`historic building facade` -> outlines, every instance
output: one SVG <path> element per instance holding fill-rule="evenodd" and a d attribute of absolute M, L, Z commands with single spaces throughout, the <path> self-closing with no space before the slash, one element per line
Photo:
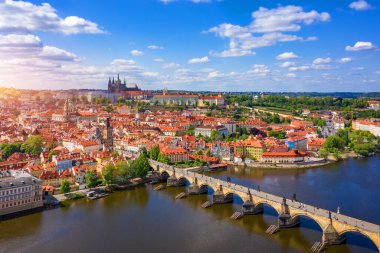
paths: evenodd
<path fill-rule="evenodd" d="M 23 171 L 10 170 L 8 171 L 0 172 L 0 217 L 6 215 L 19 212 L 33 209 L 42 208 L 43 206 L 42 181 Z"/>

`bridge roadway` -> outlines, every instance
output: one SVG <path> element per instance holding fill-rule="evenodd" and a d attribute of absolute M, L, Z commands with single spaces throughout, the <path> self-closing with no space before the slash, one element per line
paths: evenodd
<path fill-rule="evenodd" d="M 274 208 L 279 215 L 278 224 L 278 228 L 285 228 L 297 226 L 299 223 L 299 216 L 305 216 L 311 218 L 321 227 L 323 234 L 321 242 L 326 245 L 342 244 L 345 240 L 345 233 L 350 232 L 357 232 L 369 238 L 376 246 L 380 253 L 380 226 L 375 224 L 364 221 L 334 212 L 299 202 L 295 200 L 288 199 L 265 192 L 243 186 L 193 172 L 171 166 L 152 160 L 150 160 L 150 164 L 155 171 L 168 180 L 168 186 L 186 185 L 187 180 L 190 184 L 188 190 L 195 194 L 205 192 L 208 186 L 214 190 L 213 199 L 214 204 L 232 202 L 232 195 L 240 196 L 244 203 L 242 209 L 244 215 L 251 214 L 262 213 L 264 203 Z"/>

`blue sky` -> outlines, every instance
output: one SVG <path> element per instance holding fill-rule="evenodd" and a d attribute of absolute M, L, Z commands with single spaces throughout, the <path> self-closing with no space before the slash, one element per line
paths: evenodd
<path fill-rule="evenodd" d="M 160 89 L 166 87 L 170 89 L 235 91 L 380 91 L 380 16 L 378 2 L 373 0 L 344 1 L 340 0 L 279 1 L 263 0 L 115 0 L 66 0 L 24 1 L 0 0 L 0 86 L 40 89 L 105 88 L 109 76 L 119 73 L 131 83 L 137 83 L 144 89 Z"/>

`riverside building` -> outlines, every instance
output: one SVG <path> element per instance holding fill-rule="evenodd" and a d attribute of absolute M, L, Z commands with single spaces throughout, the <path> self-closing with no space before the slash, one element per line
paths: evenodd
<path fill-rule="evenodd" d="M 11 214 L 34 209 L 42 208 L 43 206 L 42 181 L 36 178 L 28 173 L 24 171 L 19 171 L 11 170 L 9 171 L 4 171 L 0 172 L 0 217 Z"/>

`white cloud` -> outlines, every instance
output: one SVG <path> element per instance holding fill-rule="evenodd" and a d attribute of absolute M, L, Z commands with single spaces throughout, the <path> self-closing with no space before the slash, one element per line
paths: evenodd
<path fill-rule="evenodd" d="M 193 58 L 188 61 L 188 63 L 193 64 L 199 63 L 203 63 L 210 62 L 210 58 L 209 60 L 208 56 L 204 56 L 206 57 L 197 58 Z"/>
<path fill-rule="evenodd" d="M 380 74 L 380 70 L 375 72 L 376 74 Z"/>
<path fill-rule="evenodd" d="M 109 64 L 114 65 L 133 65 L 137 63 L 133 60 L 127 59 L 115 59 Z"/>
<path fill-rule="evenodd" d="M 138 50 L 131 50 L 130 53 L 134 56 L 139 56 L 143 54 L 143 52 Z"/>
<path fill-rule="evenodd" d="M 346 51 L 356 51 L 369 50 L 374 49 L 377 47 L 370 42 L 366 42 L 358 41 L 360 42 L 356 42 L 354 46 L 346 46 Z"/>
<path fill-rule="evenodd" d="M 315 36 L 310 36 L 306 38 L 306 41 L 315 41 L 319 39 Z"/>
<path fill-rule="evenodd" d="M 178 0 L 159 0 L 159 2 L 161 2 L 165 4 L 166 4 L 177 1 Z"/>
<path fill-rule="evenodd" d="M 161 74 L 158 72 L 143 72 L 142 74 L 147 77 L 157 77 Z"/>
<path fill-rule="evenodd" d="M 295 73 L 288 73 L 284 76 L 293 78 L 297 76 Z"/>
<path fill-rule="evenodd" d="M 355 2 L 350 3 L 349 7 L 352 9 L 359 11 L 362 11 L 367 10 L 371 8 L 371 5 L 369 4 L 364 0 L 359 0 L 357 1 L 353 1 Z"/>
<path fill-rule="evenodd" d="M 166 69 L 177 68 L 181 65 L 179 64 L 174 62 L 170 62 L 170 63 L 163 64 L 162 67 L 162 68 Z"/>
<path fill-rule="evenodd" d="M 284 32 L 296 32 L 300 31 L 302 25 L 310 25 L 319 22 L 326 22 L 330 20 L 330 15 L 325 12 L 319 13 L 316 11 L 304 12 L 302 7 L 295 6 L 291 6 L 280 7 L 272 9 L 267 9 L 260 6 L 259 10 L 252 13 L 252 23 L 246 26 L 235 25 L 227 23 L 221 24 L 215 27 L 210 28 L 207 32 L 216 34 L 216 36 L 229 39 L 229 50 L 226 50 L 221 53 L 211 51 L 212 54 L 216 56 L 226 57 L 233 56 L 241 56 L 253 54 L 252 49 L 256 48 L 272 46 L 280 42 L 301 41 L 314 40 L 317 38 L 312 36 L 306 39 L 292 34 L 287 34 Z"/>
<path fill-rule="evenodd" d="M 352 59 L 348 57 L 344 57 L 346 58 L 342 58 L 338 59 L 338 62 L 341 63 L 347 63 L 352 61 Z"/>
<path fill-rule="evenodd" d="M 213 71 L 207 74 L 209 75 L 206 77 L 211 78 L 215 78 L 221 76 L 221 73 L 218 71 Z"/>
<path fill-rule="evenodd" d="M 267 65 L 261 64 L 256 64 L 251 67 L 253 68 L 246 72 L 249 74 L 251 74 L 255 76 L 265 76 L 269 74 L 270 72 L 270 71 Z"/>
<path fill-rule="evenodd" d="M 33 59 L 37 61 L 39 60 L 62 61 L 80 61 L 80 59 L 77 55 L 73 53 L 60 48 L 55 47 L 51 46 L 44 46 L 41 40 L 38 36 L 32 35 L 28 35 L 10 34 L 8 35 L 0 35 L 0 58 L 7 60 L 11 59 L 14 62 L 21 59 L 26 59 L 30 60 Z"/>
<path fill-rule="evenodd" d="M 231 49 L 220 52 L 218 52 L 210 51 L 210 55 L 224 58 L 225 57 L 232 57 L 245 56 L 254 55 L 257 53 L 250 51 L 252 50 L 244 50 L 236 48 L 231 48 Z"/>
<path fill-rule="evenodd" d="M 155 58 L 154 61 L 157 62 L 164 62 L 164 59 L 160 58 Z"/>
<path fill-rule="evenodd" d="M 0 35 L 0 46 L 1 48 L 6 47 L 35 47 L 35 46 L 39 47 L 43 44 L 38 36 L 27 34 L 29 35 L 9 34 L 7 35 Z"/>
<path fill-rule="evenodd" d="M 193 3 L 209 3 L 213 1 L 210 0 L 192 0 Z"/>
<path fill-rule="evenodd" d="M 80 59 L 75 54 L 59 48 L 50 46 L 44 46 L 40 55 L 43 58 L 60 61 L 80 61 Z"/>
<path fill-rule="evenodd" d="M 33 3 L 22 1 L 4 0 L 6 1 L 0 2 L 0 32 L 9 33 L 26 33 L 35 31 L 56 32 L 66 34 L 74 34 L 87 33 L 91 34 L 104 33 L 104 31 L 95 23 L 80 17 L 74 16 L 70 16 L 63 18 L 58 16 L 57 12 L 49 3 L 43 3 L 40 5 L 34 5 Z"/>
<path fill-rule="evenodd" d="M 154 45 L 150 45 L 146 48 L 153 50 L 164 49 L 162 46 Z"/>
<path fill-rule="evenodd" d="M 334 67 L 330 65 L 320 64 L 307 64 L 303 65 L 290 67 L 287 69 L 290 71 L 300 71 L 317 70 L 326 70 L 333 69 Z"/>
<path fill-rule="evenodd" d="M 285 62 L 283 62 L 280 66 L 284 68 L 289 68 L 287 67 L 295 66 L 295 62 L 291 62 L 287 61 Z"/>
<path fill-rule="evenodd" d="M 312 62 L 315 64 L 322 64 L 331 63 L 333 61 L 332 58 L 328 57 L 329 58 L 317 58 Z"/>
<path fill-rule="evenodd" d="M 298 56 L 292 52 L 285 52 L 281 54 L 280 54 L 277 56 L 276 57 L 277 60 L 282 60 L 291 59 L 298 58 Z"/>
<path fill-rule="evenodd" d="M 330 20 L 330 15 L 326 12 L 319 13 L 316 11 L 304 12 L 302 7 L 289 5 L 289 6 L 280 7 L 272 9 L 267 9 L 263 7 L 260 7 L 259 10 L 252 13 L 254 20 L 250 25 L 250 29 L 255 32 L 263 33 L 276 32 L 293 32 L 301 30 L 301 24 L 308 25 L 318 22 L 325 22 Z"/>

